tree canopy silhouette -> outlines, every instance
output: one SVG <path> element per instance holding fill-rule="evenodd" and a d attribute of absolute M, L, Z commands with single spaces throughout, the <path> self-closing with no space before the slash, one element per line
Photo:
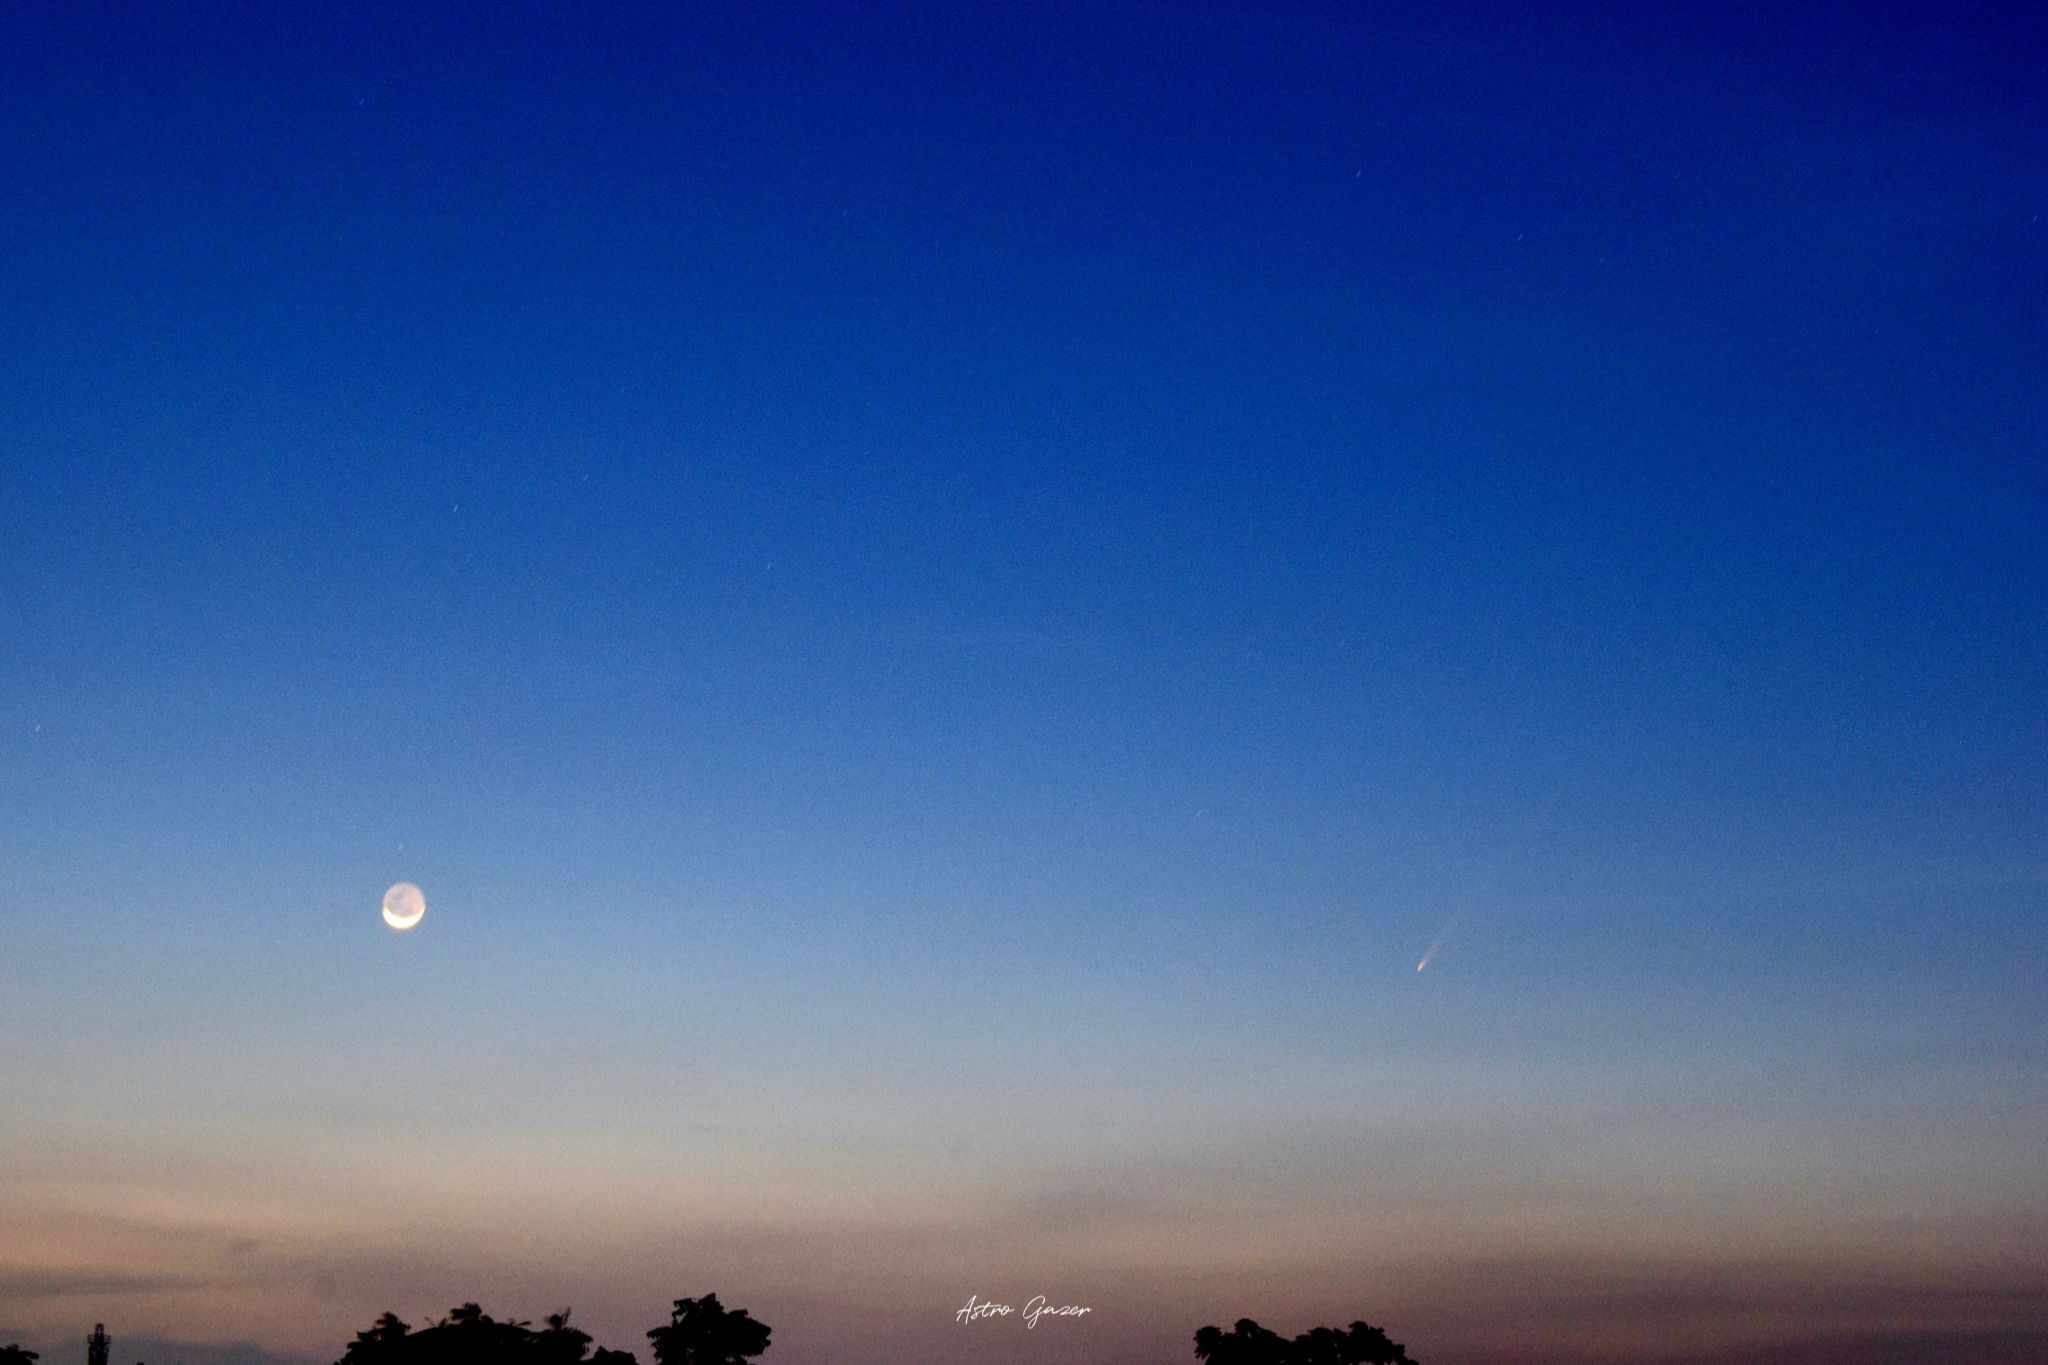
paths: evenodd
<path fill-rule="evenodd" d="M 21 1347 L 16 1343 L 0 1347 L 0 1365 L 31 1365 L 38 1357 L 38 1353 Z"/>
<path fill-rule="evenodd" d="M 569 1324 L 570 1309 L 549 1315 L 540 1331 L 523 1319 L 495 1320 L 473 1302 L 457 1306 L 435 1324 L 415 1332 L 394 1314 L 385 1312 L 367 1331 L 358 1333 L 337 1365 L 584 1365 L 592 1337 Z M 600 1349 L 586 1365 L 638 1365 L 632 1353 Z"/>
<path fill-rule="evenodd" d="M 544 1320 L 545 1327 L 533 1335 L 537 1358 L 546 1365 L 576 1365 L 583 1360 L 592 1340 L 590 1335 L 567 1325 L 571 1309 L 565 1308 L 558 1313 L 548 1315 Z M 619 1352 L 599 1352 L 605 1355 L 627 1355 Z"/>
<path fill-rule="evenodd" d="M 598 1347 L 591 1355 L 592 1336 L 570 1325 L 570 1309 L 547 1315 L 538 1329 L 523 1319 L 495 1320 L 472 1301 L 456 1307 L 432 1325 L 416 1331 L 394 1314 L 386 1311 L 367 1330 L 357 1333 L 338 1365 L 639 1365 L 634 1353 Z M 725 1309 L 713 1293 L 701 1299 L 675 1299 L 670 1322 L 648 1332 L 657 1365 L 741 1365 L 767 1351 L 771 1329 L 741 1309 Z M 0 1365 L 32 1365 L 34 1354 L 24 1352 L 18 1361 L 0 1352 Z"/>
<path fill-rule="evenodd" d="M 676 1299 L 670 1325 L 648 1332 L 657 1365 L 744 1365 L 748 1359 L 767 1351 L 771 1328 L 751 1318 L 744 1309 L 724 1310 L 714 1293 L 699 1299 Z"/>
<path fill-rule="evenodd" d="M 1205 1326 L 1195 1333 L 1195 1356 L 1208 1365 L 1415 1365 L 1401 1344 L 1390 1340 L 1384 1330 L 1356 1320 L 1343 1330 L 1320 1326 L 1289 1340 L 1249 1319 L 1240 1319 L 1229 1334 L 1214 1326 Z"/>

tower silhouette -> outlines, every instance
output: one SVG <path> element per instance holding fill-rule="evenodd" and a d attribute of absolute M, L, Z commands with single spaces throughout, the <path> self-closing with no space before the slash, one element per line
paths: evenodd
<path fill-rule="evenodd" d="M 108 1365 L 110 1346 L 110 1341 L 104 1330 L 104 1324 L 96 1324 L 94 1333 L 88 1338 L 88 1365 Z"/>

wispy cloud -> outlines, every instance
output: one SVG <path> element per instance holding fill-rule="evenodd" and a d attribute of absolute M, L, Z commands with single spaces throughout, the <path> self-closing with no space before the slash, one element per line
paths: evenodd
<path fill-rule="evenodd" d="M 206 1342 L 163 1337 L 124 1337 L 119 1344 L 124 1357 L 131 1355 L 149 1365 L 317 1365 L 318 1358 L 273 1350 L 246 1341 Z"/>
<path fill-rule="evenodd" d="M 205 1287 L 210 1281 L 189 1277 L 125 1275 L 94 1271 L 0 1269 L 0 1298 L 11 1302 L 86 1295 L 103 1297 Z"/>
<path fill-rule="evenodd" d="M 1784 1365 L 1890 1365 L 1907 1360 L 1919 1365 L 2033 1365 L 2048 1358 L 2048 1329 L 2019 1328 L 1986 1330 L 1942 1329 L 1923 1331 L 1868 1333 L 1767 1343 L 1767 1347 L 1746 1344 L 1698 1354 L 1669 1358 L 1658 1365 L 1752 1365 L 1763 1358 Z"/>

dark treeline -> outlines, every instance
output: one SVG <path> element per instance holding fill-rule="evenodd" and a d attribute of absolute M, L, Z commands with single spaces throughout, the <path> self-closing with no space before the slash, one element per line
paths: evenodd
<path fill-rule="evenodd" d="M 388 1311 L 350 1344 L 338 1365 L 640 1365 L 634 1353 L 592 1346 L 592 1337 L 569 1324 L 570 1309 L 549 1315 L 538 1329 L 525 1320 L 495 1320 L 470 1302 L 430 1326 L 415 1330 Z M 1418 1365 L 1383 1330 L 1357 1320 L 1344 1329 L 1318 1327 L 1289 1340 L 1249 1319 L 1241 1319 L 1229 1333 L 1210 1325 L 1195 1332 L 1195 1357 L 1206 1365 Z M 725 1309 L 713 1293 L 700 1299 L 676 1299 L 669 1323 L 647 1332 L 655 1365 L 744 1365 L 769 1349 L 770 1328 L 741 1309 Z M 0 1347 L 0 1365 L 33 1365 L 36 1353 Z"/>
<path fill-rule="evenodd" d="M 592 1337 L 569 1324 L 570 1309 L 548 1316 L 538 1329 L 525 1320 L 494 1320 L 473 1302 L 456 1308 L 433 1325 L 415 1330 L 388 1311 L 350 1344 L 339 1365 L 639 1365 L 634 1353 L 599 1347 L 591 1355 Z M 647 1332 L 655 1365 L 741 1365 L 768 1350 L 770 1329 L 741 1309 L 725 1310 L 713 1293 L 699 1299 L 676 1299 L 670 1322 Z"/>
<path fill-rule="evenodd" d="M 1401 1343 L 1391 1341 L 1383 1330 L 1357 1320 L 1344 1330 L 1320 1326 L 1289 1340 L 1251 1320 L 1242 1318 L 1228 1334 L 1213 1326 L 1203 1327 L 1195 1334 L 1195 1355 L 1206 1365 L 1415 1365 Z"/>
<path fill-rule="evenodd" d="M 415 1330 L 388 1311 L 350 1344 L 339 1365 L 639 1365 L 634 1353 L 592 1346 L 591 1336 L 569 1325 L 570 1309 L 548 1316 L 539 1328 L 523 1320 L 496 1320 L 468 1302 L 430 1326 Z M 1229 1333 L 1210 1325 L 1195 1333 L 1195 1357 L 1206 1365 L 1418 1365 L 1383 1330 L 1357 1320 L 1344 1329 L 1318 1327 L 1289 1340 L 1249 1319 L 1240 1319 Z M 770 1328 L 741 1309 L 725 1309 L 713 1293 L 700 1299 L 676 1299 L 669 1323 L 647 1332 L 655 1365 L 744 1365 L 769 1349 Z M 0 1347 L 0 1365 L 33 1365 L 36 1353 Z"/>

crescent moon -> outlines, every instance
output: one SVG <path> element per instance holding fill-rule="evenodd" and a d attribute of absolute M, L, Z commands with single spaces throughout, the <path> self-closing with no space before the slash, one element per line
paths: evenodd
<path fill-rule="evenodd" d="M 382 904 L 382 916 L 387 925 L 396 930 L 409 930 L 419 923 L 425 912 L 424 896 L 419 887 L 409 882 L 401 882 L 394 885 L 385 893 Z"/>

